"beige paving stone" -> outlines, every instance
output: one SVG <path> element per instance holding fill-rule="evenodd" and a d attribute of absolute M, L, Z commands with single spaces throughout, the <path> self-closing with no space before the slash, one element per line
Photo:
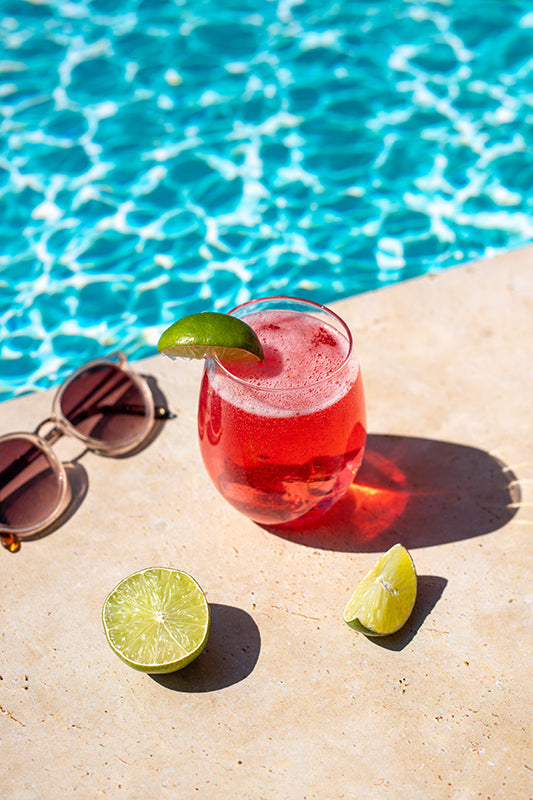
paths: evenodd
<path fill-rule="evenodd" d="M 363 469 L 346 498 L 314 527 L 296 536 L 271 533 L 246 520 L 224 502 L 205 476 L 196 441 L 196 406 L 201 364 L 171 362 L 157 355 L 136 365 L 151 376 L 177 414 L 139 454 L 116 460 L 85 452 L 63 439 L 55 445 L 63 460 L 76 459 L 69 471 L 79 494 L 66 522 L 44 537 L 24 543 L 15 555 L 0 549 L 0 737 L 2 744 L 0 783 L 4 800 L 95 798 L 287 800 L 439 800 L 444 798 L 522 800 L 533 797 L 533 760 L 531 734 L 533 466 L 533 248 L 525 249 L 343 301 L 335 305 L 354 331 L 366 383 L 370 439 Z M 106 594 L 125 575 L 149 565 L 174 566 L 192 573 L 206 590 L 214 614 L 207 650 L 183 672 L 157 678 L 134 672 L 116 658 L 104 639 L 100 611 Z M 412 552 L 420 577 L 419 599 L 405 630 L 387 639 L 374 642 L 346 628 L 341 613 L 356 583 L 386 548 L 401 540 Z M 0 433 L 32 429 L 51 411 L 52 391 L 0 404 Z"/>

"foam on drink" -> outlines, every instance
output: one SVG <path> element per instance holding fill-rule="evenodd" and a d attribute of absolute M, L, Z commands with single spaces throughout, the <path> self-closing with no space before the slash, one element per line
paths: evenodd
<path fill-rule="evenodd" d="M 234 362 L 225 364 L 226 375 L 220 368 L 211 378 L 213 389 L 227 402 L 247 412 L 272 417 L 294 416 L 318 411 L 334 403 L 351 389 L 358 376 L 359 364 L 353 350 L 349 355 L 349 342 L 345 335 L 327 323 L 310 315 L 279 310 L 247 314 L 246 321 L 255 331 L 263 346 L 265 357 L 263 362 Z M 227 373 L 238 379 L 233 380 Z"/>

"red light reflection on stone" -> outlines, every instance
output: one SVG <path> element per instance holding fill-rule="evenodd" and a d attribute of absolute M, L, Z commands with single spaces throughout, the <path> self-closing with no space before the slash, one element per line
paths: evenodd
<path fill-rule="evenodd" d="M 367 451 L 363 468 L 348 491 L 348 499 L 352 508 L 350 516 L 357 533 L 357 539 L 362 542 L 367 542 L 391 527 L 404 511 L 409 500 L 409 493 L 406 476 L 395 463 L 381 454 L 374 451 Z"/>

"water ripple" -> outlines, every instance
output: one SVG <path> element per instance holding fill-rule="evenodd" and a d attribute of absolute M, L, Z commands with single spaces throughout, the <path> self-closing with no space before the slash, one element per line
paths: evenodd
<path fill-rule="evenodd" d="M 523 244 L 533 239 L 531 187 L 533 180 L 533 17 L 528 0 L 492 0 L 480 15 L 477 2 L 340 0 L 330 5 L 314 0 L 230 0 L 222 5 L 214 0 L 102 0 L 33 2 L 0 0 L 0 238 L 0 399 L 52 385 L 83 360 L 120 347 L 132 357 L 151 355 L 161 329 L 176 317 L 200 309 L 226 310 L 249 297 L 284 292 L 327 302 Z"/>

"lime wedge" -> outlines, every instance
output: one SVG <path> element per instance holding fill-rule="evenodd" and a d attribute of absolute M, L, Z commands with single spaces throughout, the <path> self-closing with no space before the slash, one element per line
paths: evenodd
<path fill-rule="evenodd" d="M 112 649 L 124 662 L 135 669 L 149 673 L 169 673 L 183 668 L 197 657 L 205 647 L 209 635 L 210 619 L 210 610 L 204 593 L 196 581 L 186 573 L 168 568 L 149 568 L 135 573 L 121 581 L 107 597 L 103 606 L 103 623 L 106 636 Z"/>
<path fill-rule="evenodd" d="M 394 633 L 402 627 L 409 617 L 415 602 L 417 590 L 417 577 L 414 563 L 407 549 L 402 544 L 396 544 L 380 558 L 375 566 L 362 580 L 347 604 L 343 616 L 344 620 L 350 627 L 369 636 L 382 636 Z"/>
<path fill-rule="evenodd" d="M 158 351 L 172 358 L 190 358 L 197 359 L 204 358 L 211 359 L 216 355 L 220 361 L 257 361 L 263 359 L 263 350 L 257 335 L 249 325 L 239 318 L 225 314 L 213 312 L 203 312 L 183 317 L 174 323 L 162 333 L 158 343 Z"/>

